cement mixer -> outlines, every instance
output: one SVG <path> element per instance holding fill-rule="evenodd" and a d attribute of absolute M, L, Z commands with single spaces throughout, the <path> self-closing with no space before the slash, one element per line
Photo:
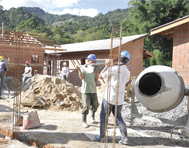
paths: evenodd
<path fill-rule="evenodd" d="M 184 98 L 185 86 L 182 77 L 173 69 L 169 67 L 156 65 L 157 66 L 152 66 L 146 69 L 142 72 L 139 75 L 136 80 L 135 85 L 135 94 L 137 99 L 147 108 L 152 111 L 157 112 L 164 112 L 172 109 L 179 105 L 183 98 Z"/>
<path fill-rule="evenodd" d="M 149 110 L 154 112 L 158 112 L 159 113 L 168 111 L 175 108 L 176 107 L 180 104 L 184 97 L 189 95 L 189 91 L 185 86 L 184 82 L 182 78 L 177 71 L 171 68 L 172 67 L 165 66 L 155 65 L 157 66 L 152 66 L 148 68 L 141 72 L 137 78 L 133 81 L 132 82 L 132 92 L 136 97 L 141 104 Z M 138 113 L 137 109 L 134 102 L 134 95 L 132 95 L 131 108 L 131 126 L 133 126 L 134 117 L 135 118 L 140 118 L 143 116 L 142 115 Z M 182 125 L 186 126 L 185 131 L 185 135 L 189 136 L 189 119 L 188 114 L 186 118 L 185 116 L 182 121 L 183 121 Z M 170 124 L 176 125 L 180 125 L 180 121 L 179 123 L 165 119 L 161 119 L 161 121 Z M 189 109 L 189 104 L 188 106 L 188 111 Z"/>

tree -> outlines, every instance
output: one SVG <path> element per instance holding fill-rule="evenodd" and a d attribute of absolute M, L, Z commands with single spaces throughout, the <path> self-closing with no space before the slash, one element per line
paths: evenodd
<path fill-rule="evenodd" d="M 132 8 L 129 14 L 129 17 L 125 19 L 125 20 L 121 22 L 121 25 L 123 29 L 123 35 L 132 35 L 137 34 L 150 33 L 151 29 L 167 23 L 177 19 L 186 15 L 188 15 L 189 9 L 188 10 L 189 5 L 186 5 L 189 0 L 131 0 L 128 5 Z M 163 57 L 166 62 L 164 64 L 166 65 L 171 63 L 172 57 L 172 50 L 173 44 L 171 39 L 163 37 L 159 35 L 154 35 L 145 39 L 144 44 L 144 49 L 147 49 L 152 52 L 154 50 L 159 50 L 164 55 Z"/>
<path fill-rule="evenodd" d="M 38 21 L 33 17 L 30 19 L 26 20 L 22 20 L 19 25 L 17 29 L 19 30 L 28 31 L 34 29 L 36 29 L 39 25 Z"/>
<path fill-rule="evenodd" d="M 155 65 L 165 65 L 165 63 L 162 52 L 161 52 L 158 50 L 154 50 L 153 53 L 154 57 L 151 58 L 150 62 L 150 66 Z"/>

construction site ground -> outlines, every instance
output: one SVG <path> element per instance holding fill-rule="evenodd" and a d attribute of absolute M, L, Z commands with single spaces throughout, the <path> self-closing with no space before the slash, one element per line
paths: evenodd
<path fill-rule="evenodd" d="M 105 146 L 112 147 L 112 140 L 110 135 L 108 143 L 104 144 L 89 138 L 90 136 L 94 137 L 95 133 L 99 133 L 100 121 L 100 111 L 101 106 L 100 105 L 96 114 L 96 124 L 91 124 L 90 119 L 90 112 L 87 119 L 89 128 L 83 128 L 81 124 L 81 110 L 72 112 L 68 111 L 54 111 L 42 109 L 39 107 L 31 109 L 27 107 L 22 108 L 22 111 L 33 110 L 37 110 L 38 115 L 41 123 L 41 127 L 30 129 L 23 129 L 21 125 L 20 130 L 20 136 L 18 137 L 19 141 L 15 139 L 11 139 L 13 127 L 13 114 L 12 110 L 13 104 L 13 99 L 8 98 L 8 97 L 0 100 L 0 148 L 26 148 L 28 147 L 51 148 L 99 148 Z M 129 104 L 125 104 L 123 108 L 123 117 L 128 127 L 128 138 L 129 136 L 130 145 L 121 145 L 117 143 L 115 145 L 116 148 L 134 147 L 135 148 L 146 148 L 151 147 L 156 148 L 189 147 L 189 143 L 187 139 L 182 140 L 180 139 L 171 139 L 171 130 L 174 126 L 161 124 L 159 121 L 149 117 L 149 119 L 137 119 L 135 123 L 133 129 L 128 126 L 130 126 L 129 119 L 126 117 L 128 113 L 124 113 L 128 111 Z M 109 128 L 113 129 L 114 122 L 114 118 L 111 113 L 109 121 Z M 99 103 L 101 104 L 103 93 L 98 91 L 98 95 Z M 121 136 L 118 131 L 116 137 L 117 139 Z M 89 137 L 86 136 L 85 133 L 89 133 Z"/>

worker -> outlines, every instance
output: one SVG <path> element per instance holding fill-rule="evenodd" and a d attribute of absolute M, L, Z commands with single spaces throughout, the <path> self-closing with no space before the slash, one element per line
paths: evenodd
<path fill-rule="evenodd" d="M 25 64 L 25 70 L 23 76 L 24 76 L 23 79 L 23 86 L 27 80 L 28 79 L 32 77 L 32 68 L 30 63 L 31 62 L 27 60 Z"/>
<path fill-rule="evenodd" d="M 5 62 L 4 63 L 4 59 L 3 56 L 0 56 L 0 84 L 1 82 L 0 89 L 0 99 L 4 99 L 2 97 L 2 91 L 4 80 L 4 79 L 6 76 L 7 70 L 7 66 Z"/>
<path fill-rule="evenodd" d="M 105 92 L 102 103 L 101 107 L 100 118 L 100 135 L 96 135 L 95 138 L 97 140 L 101 142 L 104 142 L 105 130 L 105 126 L 107 123 L 107 119 L 106 115 L 108 115 L 112 112 L 115 117 L 116 96 L 116 87 L 117 89 L 118 87 L 118 92 L 117 97 L 118 95 L 117 102 L 117 117 L 116 122 L 119 127 L 122 137 L 120 141 L 118 142 L 121 144 L 127 144 L 128 142 L 126 125 L 122 118 L 121 112 L 122 108 L 122 104 L 124 103 L 124 98 L 125 86 L 126 84 L 129 80 L 130 76 L 130 72 L 127 67 L 126 65 L 130 60 L 130 55 L 128 51 L 125 50 L 121 52 L 120 61 L 119 65 L 120 63 L 119 71 L 120 69 L 119 76 L 119 86 L 117 87 L 117 81 L 118 67 L 117 65 L 110 67 L 110 61 L 108 61 L 105 63 L 106 65 L 99 75 L 99 78 L 102 79 L 108 78 L 109 74 L 111 76 L 108 80 L 106 87 Z M 109 106 L 109 112 L 106 114 L 106 108 L 108 108 Z M 110 86 L 108 85 L 111 84 Z"/>
<path fill-rule="evenodd" d="M 68 80 L 67 79 L 69 72 L 69 68 L 67 66 L 66 62 L 63 63 L 62 71 L 62 75 L 64 80 Z"/>
<path fill-rule="evenodd" d="M 82 125 L 85 129 L 86 128 L 88 127 L 86 119 L 87 119 L 88 112 L 89 108 L 89 104 L 90 104 L 90 108 L 92 112 L 91 117 L 91 123 L 95 123 L 95 113 L 97 110 L 98 106 L 98 102 L 96 90 L 96 84 L 98 80 L 98 74 L 92 73 L 88 73 L 87 68 L 88 67 L 84 67 L 86 66 L 80 68 L 79 66 L 76 66 L 77 70 L 78 68 L 78 73 L 79 77 L 82 81 L 82 101 L 83 105 L 82 116 Z M 89 65 L 95 63 L 96 63 L 96 58 L 95 54 L 89 54 L 86 59 L 86 64 Z"/>

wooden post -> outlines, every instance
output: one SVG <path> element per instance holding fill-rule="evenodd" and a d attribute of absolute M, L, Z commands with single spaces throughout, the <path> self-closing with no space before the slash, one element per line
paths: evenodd
<path fill-rule="evenodd" d="M 117 108 L 118 98 L 119 84 L 120 69 L 120 55 L 121 51 L 122 37 L 122 27 L 120 30 L 120 44 L 118 54 L 118 64 L 117 79 L 116 94 L 116 98 L 115 109 L 115 113 L 114 128 L 113 137 L 112 148 L 115 148 L 115 142 L 116 128 L 117 113 Z"/>
<path fill-rule="evenodd" d="M 104 144 L 104 148 L 107 147 L 108 139 L 108 129 L 109 115 L 109 109 L 110 97 L 111 87 L 109 87 L 107 92 L 108 94 L 106 104 L 106 110 L 105 125 L 105 129 Z M 110 66 L 108 73 L 108 77 L 107 84 L 106 88 L 107 87 L 111 86 L 111 78 L 112 68 Z M 113 29 L 112 27 L 111 41 L 110 52 L 109 56 L 109 60 L 113 59 L 112 58 L 112 54 L 113 42 Z"/>

